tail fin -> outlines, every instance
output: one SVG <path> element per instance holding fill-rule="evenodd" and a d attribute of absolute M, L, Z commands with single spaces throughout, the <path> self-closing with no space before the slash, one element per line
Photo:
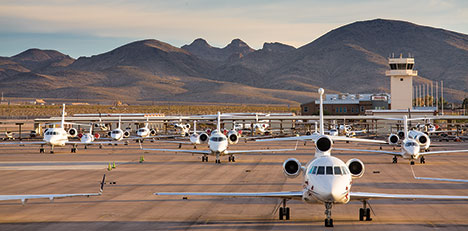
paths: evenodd
<path fill-rule="evenodd" d="M 121 129 L 121 115 L 119 115 L 119 118 L 118 129 Z"/>
<path fill-rule="evenodd" d="M 195 135 L 197 132 L 196 126 L 197 122 L 195 119 L 193 123 L 194 125 L 193 129 L 194 127 L 193 131 Z"/>
<path fill-rule="evenodd" d="M 319 131 L 321 135 L 324 135 L 324 128 L 323 111 L 323 99 L 324 89 L 319 87 L 318 92 L 320 96 L 320 107 L 319 112 L 320 126 Z"/>
<path fill-rule="evenodd" d="M 65 104 L 63 104 L 62 118 L 61 121 L 61 128 L 63 128 L 64 130 L 65 118 Z"/>
<path fill-rule="evenodd" d="M 404 128 L 404 132 L 405 140 L 408 136 L 408 122 L 407 117 L 405 114 L 403 117 Z"/>
<path fill-rule="evenodd" d="M 221 114 L 222 113 L 218 112 L 217 124 L 217 128 L 218 132 L 222 133 L 221 132 Z"/>

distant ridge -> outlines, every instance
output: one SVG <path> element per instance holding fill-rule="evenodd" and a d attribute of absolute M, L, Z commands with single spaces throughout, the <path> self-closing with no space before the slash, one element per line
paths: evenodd
<path fill-rule="evenodd" d="M 431 80 L 444 81 L 447 100 L 460 102 L 468 93 L 468 35 L 396 20 L 376 19 L 356 22 L 334 29 L 317 39 L 301 47 L 297 48 L 277 42 L 264 43 L 262 49 L 256 50 L 240 39 L 234 39 L 223 48 L 213 47 L 203 38 L 196 39 L 190 44 L 178 48 L 161 41 L 150 39 L 132 42 L 105 53 L 74 59 L 57 51 L 51 50 L 30 49 L 11 57 L 0 57 L 0 89 L 6 96 L 19 97 L 51 97 L 75 99 L 95 99 L 133 101 L 159 101 L 249 103 L 258 104 L 266 103 L 297 104 L 309 101 L 316 96 L 316 88 L 323 87 L 329 92 L 367 93 L 389 91 L 389 78 L 384 74 L 387 69 L 387 58 L 391 54 L 407 56 L 408 52 L 415 57 L 415 68 L 421 75 L 414 79 L 416 83 L 425 83 Z"/>

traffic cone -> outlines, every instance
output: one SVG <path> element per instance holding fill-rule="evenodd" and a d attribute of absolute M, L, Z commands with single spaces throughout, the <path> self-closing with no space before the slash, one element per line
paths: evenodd
<path fill-rule="evenodd" d="M 116 168 L 115 161 L 114 161 L 112 165 L 112 169 L 115 169 Z"/>
<path fill-rule="evenodd" d="M 144 158 L 144 156 L 140 156 L 140 161 L 139 162 L 141 163 L 145 161 Z"/>
<path fill-rule="evenodd" d="M 110 171 L 112 170 L 112 167 L 110 162 L 109 162 L 107 170 Z"/>

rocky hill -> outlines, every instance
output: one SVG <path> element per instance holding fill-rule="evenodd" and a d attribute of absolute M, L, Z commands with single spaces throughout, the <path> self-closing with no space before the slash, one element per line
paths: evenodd
<path fill-rule="evenodd" d="M 205 40 L 200 38 L 181 48 L 156 40 L 142 40 L 127 44 L 102 54 L 74 59 L 57 51 L 49 50 L 31 49 L 11 57 L 0 57 L 0 89 L 6 96 L 52 98 L 121 100 L 135 103 L 142 101 L 221 102 L 234 103 L 280 103 L 295 104 L 309 101 L 316 96 L 316 89 L 321 86 L 331 92 L 368 93 L 389 91 L 389 78 L 384 74 L 387 69 L 387 58 L 391 55 L 415 56 L 415 68 L 419 73 L 415 83 L 427 82 L 431 80 L 444 80 L 446 98 L 453 101 L 460 101 L 468 95 L 468 35 L 414 24 L 408 22 L 377 19 L 376 20 L 357 22 L 338 28 L 299 48 L 279 43 L 265 43 L 262 49 L 255 50 L 239 39 L 232 40 L 230 44 L 222 48 L 213 47 Z"/>

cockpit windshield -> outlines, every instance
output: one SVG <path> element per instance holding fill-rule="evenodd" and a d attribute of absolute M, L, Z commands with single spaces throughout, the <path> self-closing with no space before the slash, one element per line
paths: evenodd
<path fill-rule="evenodd" d="M 417 146 L 416 142 L 406 142 L 405 145 L 405 147 L 412 147 Z"/>
<path fill-rule="evenodd" d="M 112 131 L 112 134 L 119 134 L 121 132 L 118 130 L 114 130 L 116 131 Z"/>
<path fill-rule="evenodd" d="M 309 170 L 309 174 L 314 175 L 345 175 L 349 174 L 349 173 L 346 166 L 314 166 Z"/>
<path fill-rule="evenodd" d="M 221 136 L 219 137 L 212 137 L 211 136 L 210 141 L 217 142 L 225 141 L 226 139 L 227 138 Z"/>

